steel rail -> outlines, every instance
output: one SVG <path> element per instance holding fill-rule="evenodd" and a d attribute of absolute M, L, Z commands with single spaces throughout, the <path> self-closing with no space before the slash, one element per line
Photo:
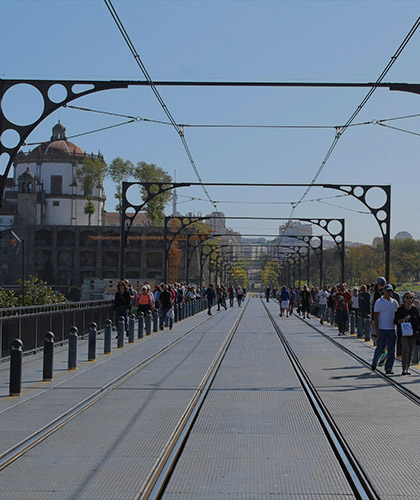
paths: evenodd
<path fill-rule="evenodd" d="M 376 370 L 374 373 L 389 385 L 399 392 L 416 405 L 420 406 L 420 396 L 411 391 L 398 382 L 394 379 L 381 372 Z M 346 347 L 345 347 L 315 326 L 296 315 L 295 316 L 309 326 L 318 333 L 331 342 L 337 347 L 367 368 L 371 371 L 371 363 L 370 363 L 359 356 Z"/>
<path fill-rule="evenodd" d="M 157 500 L 161 498 L 172 473 L 197 417 L 217 373 L 241 321 L 250 299 L 248 299 L 246 303 L 212 362 L 190 401 L 186 409 L 177 424 L 172 434 L 168 440 L 156 462 L 142 486 L 136 500 Z"/>
<path fill-rule="evenodd" d="M 34 433 L 24 439 L 0 455 L 0 471 L 4 469 L 13 462 L 40 443 L 67 423 L 100 400 L 105 396 L 144 368 L 163 354 L 168 351 L 212 318 L 206 318 L 206 319 L 143 360 L 111 381 L 100 389 L 81 401 Z"/>
<path fill-rule="evenodd" d="M 279 338 L 302 386 L 327 437 L 330 444 L 357 499 L 362 500 L 379 500 L 380 498 L 374 489 L 356 458 L 349 447 L 312 383 L 287 340 L 281 329 L 262 300 L 260 299 Z"/>

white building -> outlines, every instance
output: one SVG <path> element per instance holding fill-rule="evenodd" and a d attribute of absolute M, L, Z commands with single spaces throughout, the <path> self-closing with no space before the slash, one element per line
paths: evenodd
<path fill-rule="evenodd" d="M 13 185 L 12 192 L 6 193 L 6 198 L 11 202 L 15 197 L 16 211 L 15 222 L 24 224 L 61 225 L 71 225 L 75 226 L 88 225 L 103 225 L 105 196 L 103 186 L 98 185 L 94 187 L 90 197 L 95 207 L 95 211 L 90 220 L 88 215 L 84 213 L 85 206 L 88 201 L 88 193 L 83 192 L 83 187 L 77 184 L 76 175 L 77 166 L 82 164 L 86 157 L 96 158 L 101 156 L 88 155 L 80 148 L 66 138 L 66 129 L 61 123 L 57 123 L 52 130 L 51 140 L 43 143 L 27 153 L 19 152 L 14 163 Z"/>

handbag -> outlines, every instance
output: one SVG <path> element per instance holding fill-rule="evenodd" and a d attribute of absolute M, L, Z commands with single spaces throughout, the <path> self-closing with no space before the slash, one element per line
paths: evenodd
<path fill-rule="evenodd" d="M 401 324 L 401 330 L 402 336 L 413 336 L 413 328 L 411 322 L 404 322 L 402 323 Z"/>

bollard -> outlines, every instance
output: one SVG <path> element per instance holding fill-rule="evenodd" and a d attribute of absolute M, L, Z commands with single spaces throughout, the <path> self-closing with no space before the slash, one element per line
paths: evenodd
<path fill-rule="evenodd" d="M 77 327 L 71 327 L 70 329 L 69 338 L 68 361 L 68 370 L 76 370 L 77 368 L 77 349 L 78 331 Z"/>
<path fill-rule="evenodd" d="M 174 307 L 174 323 L 177 323 L 178 321 L 179 308 L 178 304 L 175 304 Z"/>
<path fill-rule="evenodd" d="M 140 312 L 138 316 L 138 339 L 144 338 L 143 337 L 144 333 L 144 313 L 142 312 Z"/>
<path fill-rule="evenodd" d="M 145 322 L 146 336 L 151 334 L 152 315 L 152 313 L 150 310 L 146 312 Z"/>
<path fill-rule="evenodd" d="M 364 321 L 364 337 L 365 341 L 370 341 L 371 339 L 371 319 L 370 315 L 366 315 Z"/>
<path fill-rule="evenodd" d="M 158 311 L 155 310 L 153 314 L 153 332 L 157 332 L 158 330 L 158 324 L 159 316 Z"/>
<path fill-rule="evenodd" d="M 43 380 L 45 381 L 53 379 L 53 362 L 54 340 L 54 334 L 50 331 L 45 334 L 44 339 L 43 362 Z"/>
<path fill-rule="evenodd" d="M 351 311 L 350 314 L 350 333 L 353 334 L 355 333 L 355 319 L 356 319 L 354 311 Z"/>
<path fill-rule="evenodd" d="M 124 342 L 125 322 L 125 318 L 121 316 L 120 316 L 118 321 L 117 330 L 117 348 L 123 348 L 124 346 Z"/>
<path fill-rule="evenodd" d="M 361 314 L 358 314 L 356 320 L 357 318 L 357 338 L 363 338 L 363 322 Z"/>
<path fill-rule="evenodd" d="M 181 305 L 181 312 L 180 316 L 181 320 L 184 320 L 186 316 L 185 315 L 185 304 L 184 301 Z"/>
<path fill-rule="evenodd" d="M 134 341 L 135 320 L 135 317 L 132 313 L 129 318 L 129 325 L 128 342 L 130 343 L 134 343 L 135 339 Z"/>
<path fill-rule="evenodd" d="M 12 341 L 11 347 L 10 366 L 9 396 L 18 396 L 21 394 L 22 376 L 22 369 L 23 347 L 23 342 L 17 338 Z"/>
<path fill-rule="evenodd" d="M 93 322 L 89 325 L 88 346 L 88 361 L 91 361 L 96 360 L 96 344 L 97 328 L 97 324 Z"/>
<path fill-rule="evenodd" d="M 104 354 L 110 354 L 111 352 L 111 346 L 112 326 L 112 322 L 109 318 L 105 321 L 104 338 Z"/>

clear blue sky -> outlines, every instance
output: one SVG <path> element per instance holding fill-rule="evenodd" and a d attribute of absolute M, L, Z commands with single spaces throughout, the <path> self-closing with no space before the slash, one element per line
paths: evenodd
<path fill-rule="evenodd" d="M 166 1 L 113 0 L 114 6 L 153 80 L 193 80 L 347 82 L 371 82 L 377 79 L 420 14 L 419 1 L 339 1 L 226 0 Z M 185 128 L 185 135 L 203 182 L 237 182 L 310 183 L 335 137 L 334 126 L 344 124 L 364 98 L 369 89 L 247 88 L 158 88 L 178 124 L 326 125 L 332 128 L 304 130 L 288 129 Z M 79 79 L 144 79 L 103 1 L 0 0 L 2 52 L 0 78 Z M 420 240 L 418 210 L 420 137 L 371 124 L 350 128 L 345 132 L 318 179 L 319 183 L 392 184 L 392 235 L 406 229 Z M 178 136 L 171 126 L 140 122 L 74 139 L 75 143 L 88 152 L 101 151 L 107 162 L 118 156 L 131 160 L 155 163 L 182 181 L 197 181 Z M 304 188 L 208 188 L 210 196 L 227 216 L 289 217 L 292 203 L 302 196 Z M 338 192 L 313 188 L 294 213 L 295 217 L 346 218 L 346 240 L 370 243 L 380 233 L 377 224 L 362 204 L 348 197 L 332 198 Z M 150 88 L 133 88 L 126 90 L 112 90 L 81 98 L 71 104 L 101 110 L 159 120 L 167 119 Z M 377 89 L 356 119 L 355 123 L 420 114 L 420 95 Z M 66 127 L 68 136 L 122 122 L 120 118 L 73 110 L 66 108 L 50 116 L 32 133 L 27 142 L 48 141 L 53 126 L 59 118 Z M 386 77 L 385 81 L 420 83 L 420 30 L 415 34 Z M 213 209 L 201 188 L 179 190 L 179 211 L 207 214 Z M 37 101 L 23 93 L 5 99 L 5 112 L 23 120 L 37 110 Z M 243 233 L 274 234 L 278 232 L 278 221 L 232 221 L 227 225 Z M 384 122 L 389 125 L 420 133 L 420 117 Z M 105 185 L 108 211 L 114 208 L 114 188 L 108 180 Z"/>

